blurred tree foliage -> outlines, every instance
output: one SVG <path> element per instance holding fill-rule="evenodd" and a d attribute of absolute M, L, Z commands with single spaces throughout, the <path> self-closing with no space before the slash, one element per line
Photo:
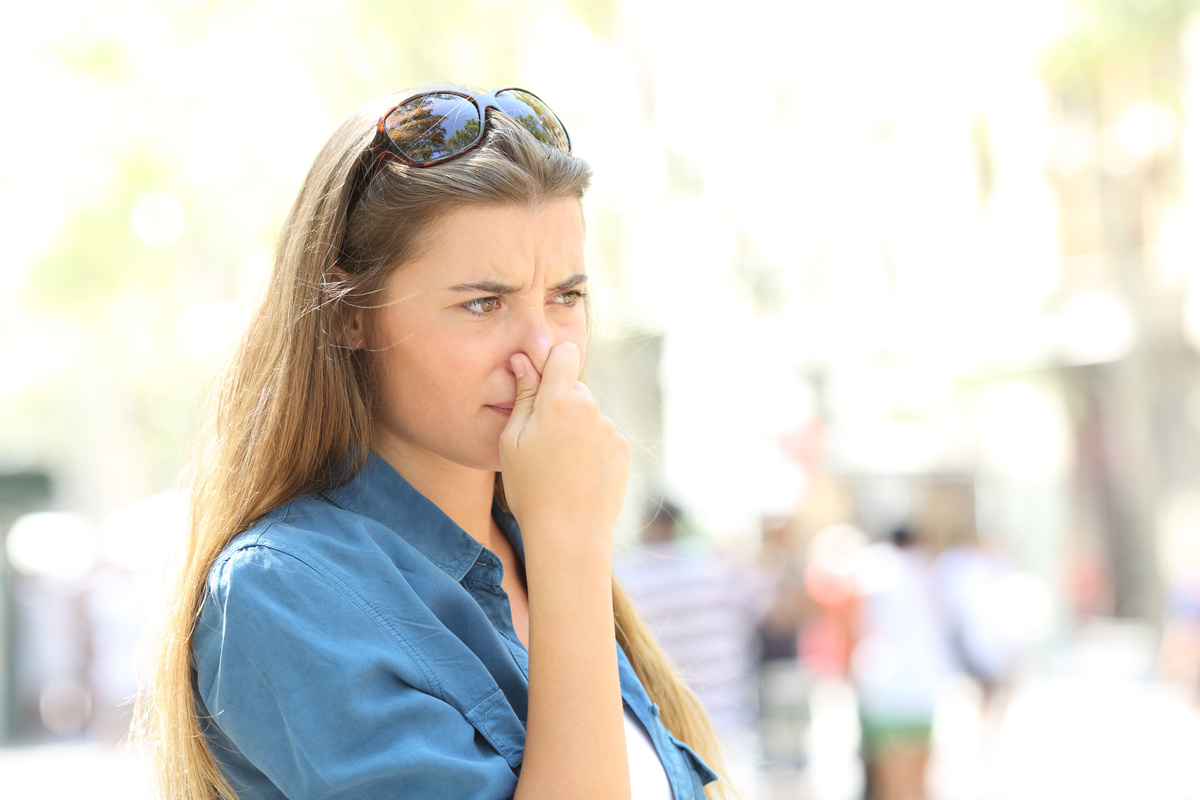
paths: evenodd
<path fill-rule="evenodd" d="M 1079 464 L 1075 477 L 1077 496 L 1097 512 L 1091 526 L 1111 571 L 1112 609 L 1117 614 L 1157 619 L 1162 611 L 1155 536 L 1160 498 L 1174 489 L 1194 484 L 1195 459 L 1177 457 L 1180 441 L 1194 440 L 1193 428 L 1182 417 L 1180 376 L 1195 374 L 1196 365 L 1165 308 L 1159 297 L 1173 298 L 1156 261 L 1164 220 L 1183 193 L 1180 131 L 1184 116 L 1184 38 L 1196 10 L 1197 0 L 1076 0 L 1068 30 L 1046 55 L 1043 66 L 1060 153 L 1050 159 L 1048 171 L 1060 199 L 1059 242 L 1065 258 L 1060 291 L 1062 298 L 1098 285 L 1117 297 L 1137 330 L 1130 354 L 1111 363 L 1086 364 L 1059 370 L 1062 385 L 1076 411 Z M 1128 469 L 1113 453 L 1131 454 L 1137 470 Z"/>
<path fill-rule="evenodd" d="M 84 5 L 78 19 L 64 20 L 25 54 L 26 81 L 41 81 L 58 94 L 66 151 L 41 154 L 47 163 L 38 180 L 65 202 L 44 211 L 61 216 L 61 233 L 28 264 L 17 267 L 16 296 L 21 322 L 0 323 L 0 344 L 30 348 L 30 328 L 62 331 L 58 349 L 26 380 L 12 379 L 0 396 L 0 461 L 34 462 L 56 474 L 138 469 L 103 502 L 115 506 L 174 484 L 189 437 L 194 410 L 215 361 L 181 352 L 179 326 L 188 311 L 212 302 L 243 297 L 262 273 L 276 226 L 312 155 L 337 116 L 383 90 L 449 79 L 491 88 L 493 82 L 520 83 L 527 56 L 540 46 L 539 14 L 547 8 L 572 15 L 599 36 L 612 32 L 614 0 L 573 0 L 564 7 L 545 2 L 348 0 L 292 4 L 271 0 L 196 0 L 182 4 L 131 0 L 122 4 Z M 149 242 L 132 221 L 140 202 L 157 193 L 176 199 L 183 215 L 178 238 Z M 76 166 L 96 167 L 105 184 L 89 195 L 75 190 Z M 0 161 L 0 192 L 22 192 L 6 166 L 23 155 L 9 150 Z M 118 441 L 126 454 L 111 452 Z"/>
<path fill-rule="evenodd" d="M 1181 32 L 1199 4 L 1194 0 L 1073 0 L 1067 30 L 1046 53 L 1043 62 L 1043 75 L 1052 83 L 1065 88 L 1083 89 L 1093 84 L 1098 73 L 1114 65 L 1124 65 L 1161 57 L 1164 52 L 1176 53 Z"/>

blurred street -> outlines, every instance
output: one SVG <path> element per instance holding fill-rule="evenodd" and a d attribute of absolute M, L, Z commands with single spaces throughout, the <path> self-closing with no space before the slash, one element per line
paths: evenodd
<path fill-rule="evenodd" d="M 710 711 L 752 800 L 864 800 L 863 734 L 870 752 L 875 800 L 909 800 L 928 760 L 929 800 L 1200 800 L 1200 5 L 1180 0 L 877 0 L 693 5 L 685 15 L 666 0 L 486 0 L 409 4 L 355 0 L 121 1 L 24 4 L 0 26 L 13 123 L 0 128 L 0 204 L 10 225 L 0 280 L 0 800 L 152 797 L 146 758 L 118 745 L 144 662 L 138 646 L 174 596 L 164 567 L 188 530 L 188 476 L 203 474 L 204 457 L 187 458 L 218 368 L 250 319 L 289 205 L 330 125 L 381 89 L 430 84 L 532 87 L 551 104 L 595 174 L 587 198 L 589 329 L 587 388 L 632 447 L 626 504 L 614 532 L 641 612 Z M 670 506 L 671 537 L 647 534 Z M 983 711 L 981 684 L 1007 687 Z"/>
<path fill-rule="evenodd" d="M 932 779 L 934 800 L 1200 800 L 1200 778 L 1194 766 L 1200 748 L 1200 715 L 1177 690 L 1130 674 L 1141 671 L 1144 654 L 1115 630 L 1069 648 L 1050 671 L 1063 671 L 1061 676 L 1030 679 L 1017 687 L 993 731 L 988 732 L 976 713 L 975 696 L 965 683 L 949 693 L 937 721 Z M 92 743 L 72 743 L 0 748 L 0 795 L 9 800 L 76 798 L 138 800 L 151 797 L 144 761 L 127 750 Z M 853 697 L 844 683 L 826 681 L 814 690 L 810 768 L 798 780 L 774 784 L 774 797 L 802 800 L 855 800 L 861 787 L 857 761 Z M 763 782 L 749 800 L 766 800 L 772 795 Z"/>

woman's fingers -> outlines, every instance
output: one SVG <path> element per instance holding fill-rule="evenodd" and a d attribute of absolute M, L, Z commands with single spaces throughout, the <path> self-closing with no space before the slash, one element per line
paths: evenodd
<path fill-rule="evenodd" d="M 516 378 L 516 396 L 513 409 L 506 426 L 505 434 L 517 439 L 532 413 L 541 380 L 526 354 L 520 353 L 511 357 L 510 364 Z"/>
<path fill-rule="evenodd" d="M 571 343 L 559 343 L 550 352 L 539 377 L 524 354 L 515 355 L 510 362 L 517 377 L 517 400 L 501 440 L 501 467 L 510 507 L 524 525 L 525 519 L 577 515 L 614 523 L 622 505 L 628 474 L 628 445 L 609 420 L 600 413 L 588 389 L 578 381 L 581 361 L 580 349 Z"/>
<path fill-rule="evenodd" d="M 542 382 L 548 389 L 557 390 L 569 390 L 574 388 L 578 381 L 581 364 L 581 355 L 577 346 L 570 342 L 562 342 L 553 347 L 548 356 L 542 372 Z"/>

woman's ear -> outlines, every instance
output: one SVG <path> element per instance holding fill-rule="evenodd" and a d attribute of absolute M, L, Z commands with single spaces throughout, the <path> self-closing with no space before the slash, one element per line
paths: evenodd
<path fill-rule="evenodd" d="M 334 300 L 339 306 L 337 318 L 341 321 L 340 343 L 353 351 L 365 348 L 365 326 L 362 309 L 348 300 L 350 276 L 344 269 L 335 264 L 330 270 L 329 276 Z"/>

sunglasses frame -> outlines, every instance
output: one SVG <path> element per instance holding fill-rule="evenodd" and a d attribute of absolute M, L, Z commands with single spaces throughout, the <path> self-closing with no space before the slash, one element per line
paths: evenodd
<path fill-rule="evenodd" d="M 393 106 L 378 119 L 374 138 L 362 155 L 359 166 L 352 177 L 350 197 L 347 208 L 353 210 L 374 178 L 378 164 L 388 155 L 394 156 L 410 166 L 418 168 L 425 168 L 439 165 L 463 156 L 480 146 L 487 134 L 487 110 L 490 108 L 511 117 L 498 103 L 500 94 L 509 91 L 516 91 L 532 97 L 548 112 L 558 127 L 566 144 L 565 152 L 569 154 L 571 150 L 570 137 L 565 125 L 548 104 L 534 93 L 516 86 L 503 86 L 482 95 L 451 89 L 424 91 L 408 97 Z M 468 101 L 476 108 L 480 125 L 479 134 L 471 144 L 453 153 L 433 159 L 422 161 L 414 159 L 403 152 L 387 131 L 386 121 L 396 110 L 417 99 L 432 95 L 452 95 Z"/>
<path fill-rule="evenodd" d="M 566 142 L 565 153 L 571 153 L 570 138 L 565 125 L 545 101 L 530 91 L 514 86 L 507 86 L 494 89 L 484 96 L 457 90 L 432 90 L 413 95 L 396 104 L 379 118 L 376 128 L 376 135 L 367 149 L 368 154 L 393 154 L 409 165 L 423 168 L 437 165 L 461 157 L 479 146 L 485 137 L 487 130 L 487 112 L 489 108 L 511 116 L 498 102 L 500 93 L 512 91 L 520 92 L 533 98 L 550 114 Z M 462 149 L 441 157 L 425 160 L 414 159 L 403 152 L 387 132 L 387 119 L 398 109 L 417 99 L 435 95 L 449 95 L 459 97 L 470 102 L 477 110 L 480 127 L 479 134 L 473 142 Z"/>

